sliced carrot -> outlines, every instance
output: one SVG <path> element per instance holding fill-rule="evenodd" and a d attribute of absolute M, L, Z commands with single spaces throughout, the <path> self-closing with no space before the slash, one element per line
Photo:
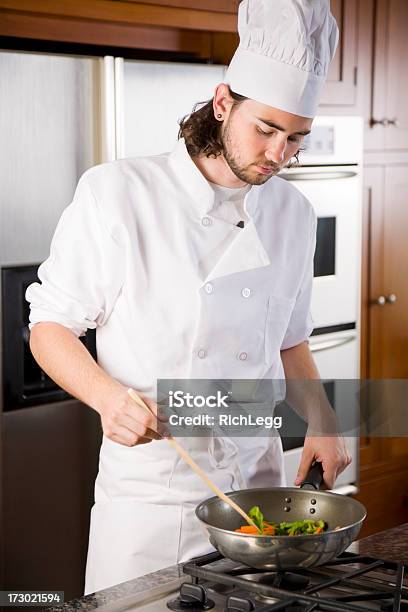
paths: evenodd
<path fill-rule="evenodd" d="M 234 530 L 237 532 L 249 534 L 258 534 L 259 532 L 257 528 L 250 525 L 247 525 L 243 526 L 239 527 L 241 528 Z"/>

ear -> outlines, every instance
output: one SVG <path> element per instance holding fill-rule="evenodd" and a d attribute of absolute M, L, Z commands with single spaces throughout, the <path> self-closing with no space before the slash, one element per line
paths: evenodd
<path fill-rule="evenodd" d="M 214 93 L 213 104 L 214 114 L 217 119 L 221 121 L 227 119 L 230 113 L 231 109 L 233 105 L 233 100 L 230 94 L 228 85 L 224 83 L 220 83 L 217 87 Z"/>

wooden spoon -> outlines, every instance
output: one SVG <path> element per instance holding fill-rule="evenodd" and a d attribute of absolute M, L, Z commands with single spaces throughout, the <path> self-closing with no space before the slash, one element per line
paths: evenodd
<path fill-rule="evenodd" d="M 217 496 L 230 506 L 242 516 L 248 524 L 257 529 L 258 533 L 262 534 L 261 531 L 252 519 L 246 514 L 244 510 L 229 497 L 210 479 L 196 462 L 192 458 L 188 452 L 172 437 L 168 437 L 167 440 L 179 454 L 190 466 L 193 470 Z M 129 388 L 128 393 L 133 400 L 140 406 L 155 416 L 154 414 L 148 406 L 143 400 L 133 389 Z"/>

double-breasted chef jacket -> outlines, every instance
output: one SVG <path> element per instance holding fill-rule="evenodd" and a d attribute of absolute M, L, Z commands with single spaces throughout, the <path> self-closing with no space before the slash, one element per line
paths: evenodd
<path fill-rule="evenodd" d="M 280 351 L 306 341 L 313 328 L 310 312 L 316 220 L 311 204 L 293 186 L 276 176 L 261 186 L 253 186 L 245 196 L 244 207 L 247 218 L 244 229 L 211 215 L 215 192 L 192 161 L 182 138 L 171 153 L 149 157 L 125 159 L 91 168 L 80 178 L 72 204 L 64 210 L 52 241 L 49 258 L 38 269 L 39 282 L 28 287 L 27 298 L 31 304 L 30 327 L 43 320 L 62 324 L 79 336 L 89 328 L 96 328 L 98 364 L 115 379 L 155 399 L 157 379 L 284 379 Z M 212 550 L 194 514 L 195 506 L 212 494 L 165 440 L 128 448 L 103 436 L 95 489 L 95 503 L 92 509 L 85 592 L 93 592 Z M 281 438 L 275 433 L 268 437 L 238 438 L 196 437 L 179 440 L 207 473 L 225 491 L 257 486 L 284 486 Z"/>

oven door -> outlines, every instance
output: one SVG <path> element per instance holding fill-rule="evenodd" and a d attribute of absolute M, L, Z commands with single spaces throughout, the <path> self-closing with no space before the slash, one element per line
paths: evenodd
<path fill-rule="evenodd" d="M 359 305 L 361 230 L 361 183 L 358 165 L 348 166 L 302 167 L 287 169 L 279 175 L 289 181 L 304 194 L 313 206 L 318 217 L 317 240 L 314 264 L 314 281 L 311 311 L 316 327 L 324 327 L 358 321 Z"/>

